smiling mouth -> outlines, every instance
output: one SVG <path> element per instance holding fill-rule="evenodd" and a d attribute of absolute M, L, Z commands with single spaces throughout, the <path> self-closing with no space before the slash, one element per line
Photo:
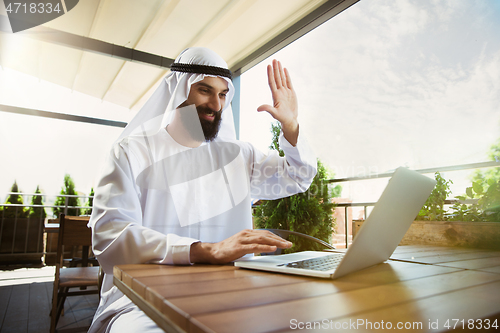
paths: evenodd
<path fill-rule="evenodd" d="M 209 110 L 206 109 L 201 112 L 200 111 L 200 116 L 205 119 L 209 121 L 213 121 L 216 116 L 218 112 L 217 111 Z"/>

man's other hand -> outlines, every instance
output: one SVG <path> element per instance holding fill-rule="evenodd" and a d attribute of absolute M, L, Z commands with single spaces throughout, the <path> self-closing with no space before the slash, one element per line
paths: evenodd
<path fill-rule="evenodd" d="M 293 87 L 291 79 L 287 69 L 282 67 L 281 63 L 277 60 L 273 60 L 272 65 L 267 66 L 268 82 L 272 95 L 273 105 L 269 105 L 265 104 L 258 107 L 257 111 L 265 111 L 271 114 L 272 117 L 280 122 L 284 136 L 291 145 L 295 146 L 298 139 L 298 108 L 297 97 Z"/>
<path fill-rule="evenodd" d="M 191 263 L 200 263 L 223 264 L 231 262 L 249 253 L 260 253 L 273 252 L 280 248 L 290 248 L 292 243 L 267 230 L 244 230 L 218 243 L 206 243 L 198 242 L 191 245 L 190 256 Z"/>

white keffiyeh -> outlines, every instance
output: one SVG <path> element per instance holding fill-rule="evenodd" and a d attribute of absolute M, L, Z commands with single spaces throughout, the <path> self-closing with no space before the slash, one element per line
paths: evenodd
<path fill-rule="evenodd" d="M 129 123 L 120 136 L 117 141 L 119 141 L 128 136 L 140 133 L 150 135 L 154 134 L 166 126 L 172 121 L 174 110 L 187 99 L 190 91 L 191 85 L 202 80 L 207 76 L 216 76 L 208 74 L 200 74 L 177 72 L 171 71 L 162 81 L 160 85 L 134 118 Z M 185 50 L 177 57 L 174 63 L 187 64 L 193 64 L 218 67 L 228 69 L 226 62 L 218 55 L 210 49 L 199 47 L 193 47 Z M 218 138 L 228 140 L 232 140 L 236 139 L 235 129 L 232 110 L 231 103 L 235 90 L 231 80 L 227 77 L 219 76 L 227 81 L 229 90 L 223 110 L 221 126 L 219 131 Z"/>

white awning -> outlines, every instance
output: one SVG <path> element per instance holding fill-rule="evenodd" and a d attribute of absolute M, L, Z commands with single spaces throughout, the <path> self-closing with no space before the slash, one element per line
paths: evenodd
<path fill-rule="evenodd" d="M 11 32 L 4 6 L 0 4 L 0 65 L 131 109 L 138 109 L 150 95 L 158 83 L 165 75 L 172 60 L 184 49 L 191 46 L 203 46 L 213 49 L 225 59 L 232 70 L 238 75 L 348 7 L 358 0 L 185 0 L 80 0 L 76 7 L 64 15 L 41 26 L 16 33 Z"/>

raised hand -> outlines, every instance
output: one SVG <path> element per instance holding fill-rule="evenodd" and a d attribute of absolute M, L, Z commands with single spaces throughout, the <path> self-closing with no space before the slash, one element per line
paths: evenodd
<path fill-rule="evenodd" d="M 264 104 L 258 107 L 257 111 L 265 111 L 271 114 L 272 117 L 280 122 L 285 137 L 289 143 L 295 146 L 297 142 L 298 134 L 298 123 L 297 119 L 298 115 L 298 106 L 296 94 L 294 90 L 288 70 L 282 67 L 281 63 L 274 59 L 272 65 L 267 66 L 268 82 L 271 90 L 273 101 L 273 105 Z"/>

